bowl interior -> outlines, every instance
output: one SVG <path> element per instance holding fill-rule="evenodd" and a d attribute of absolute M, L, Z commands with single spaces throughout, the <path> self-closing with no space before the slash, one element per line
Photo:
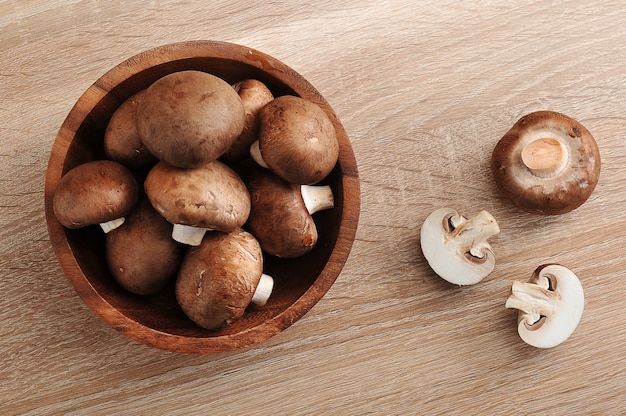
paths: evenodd
<path fill-rule="evenodd" d="M 212 352 L 234 349 L 257 343 L 283 330 L 305 314 L 326 292 L 338 276 L 350 250 L 358 222 L 359 200 L 358 177 L 353 153 L 345 130 L 328 104 L 314 88 L 298 74 L 275 59 L 246 47 L 218 42 L 198 41 L 164 46 L 140 54 L 122 63 L 101 77 L 81 96 L 66 118 L 53 145 L 46 178 L 45 194 L 46 214 L 51 241 L 63 270 L 85 303 L 112 326 L 138 341 L 161 348 L 184 352 Z M 314 214 L 319 234 L 319 242 L 309 254 L 296 259 L 277 259 L 266 255 L 263 271 L 275 278 L 275 289 L 265 307 L 249 307 L 244 316 L 225 328 L 210 331 L 199 327 L 186 317 L 176 302 L 172 283 L 158 294 L 151 296 L 136 296 L 122 289 L 111 276 L 104 257 L 104 235 L 97 225 L 75 230 L 65 229 L 56 219 L 52 210 L 52 198 L 60 177 L 71 168 L 91 160 L 104 158 L 103 137 L 108 120 L 122 102 L 166 74 L 189 69 L 209 72 L 231 83 L 247 78 L 255 78 L 265 83 L 276 96 L 290 94 L 309 99 L 324 109 L 335 125 L 340 143 L 339 161 L 324 183 L 331 185 L 335 198 L 335 208 Z"/>

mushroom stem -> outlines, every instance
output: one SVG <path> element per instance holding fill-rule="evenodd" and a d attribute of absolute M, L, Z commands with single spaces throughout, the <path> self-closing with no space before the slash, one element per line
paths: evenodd
<path fill-rule="evenodd" d="M 172 237 L 174 240 L 187 245 L 196 246 L 200 245 L 206 232 L 211 230 L 210 229 L 190 226 L 181 224 L 173 224 Z"/>
<path fill-rule="evenodd" d="M 125 217 L 121 217 L 116 219 L 105 222 L 99 224 L 102 229 L 104 233 L 108 233 L 113 230 L 117 228 L 123 224 L 125 220 Z"/>
<path fill-rule="evenodd" d="M 537 322 L 541 316 L 552 317 L 557 309 L 557 297 L 555 292 L 545 288 L 536 283 L 513 281 L 511 294 L 506 301 L 505 307 L 520 310 L 523 314 L 523 318 L 527 326 L 531 326 Z"/>
<path fill-rule="evenodd" d="M 259 144 L 259 140 L 255 140 L 250 147 L 250 154 L 253 160 L 260 166 L 264 168 L 268 169 L 268 166 L 264 160 L 261 153 Z"/>
<path fill-rule="evenodd" d="M 274 280 L 270 275 L 262 274 L 259 282 L 251 300 L 251 302 L 258 306 L 264 306 L 269 298 L 272 292 L 274 284 Z"/>
<path fill-rule="evenodd" d="M 487 240 L 491 237 L 496 235 L 501 231 L 494 217 L 488 212 L 483 210 L 473 217 L 466 221 L 459 224 L 451 233 L 451 237 L 459 248 L 461 252 L 465 253 L 469 252 L 473 257 L 482 258 L 484 255 L 484 251 L 488 244 Z"/>
<path fill-rule="evenodd" d="M 544 137 L 533 141 L 524 146 L 521 152 L 521 158 L 524 165 L 537 177 L 546 178 L 552 177 L 557 175 L 567 166 L 568 160 L 568 152 L 566 146 L 560 141 L 554 138 L 548 137 Z"/>
<path fill-rule="evenodd" d="M 334 206 L 334 198 L 331 187 L 328 185 L 301 185 L 301 192 L 304 203 L 307 210 L 311 215 L 319 211 L 327 209 L 332 209 Z"/>

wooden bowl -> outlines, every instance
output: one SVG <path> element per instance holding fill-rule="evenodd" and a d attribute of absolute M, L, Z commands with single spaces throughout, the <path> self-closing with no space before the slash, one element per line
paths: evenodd
<path fill-rule="evenodd" d="M 360 205 L 359 181 L 356 163 L 348 136 L 330 105 L 311 84 L 295 71 L 272 57 L 250 48 L 228 43 L 208 41 L 192 41 L 167 45 L 143 52 L 112 68 L 85 91 L 68 114 L 58 133 L 52 148 L 45 181 L 45 206 L 47 225 L 52 244 L 63 271 L 84 302 L 109 325 L 137 341 L 165 350 L 190 353 L 209 353 L 239 349 L 264 341 L 288 327 L 308 312 L 330 288 L 340 273 L 349 254 L 357 228 Z M 139 296 L 127 292 L 118 285 L 109 272 L 104 255 L 104 234 L 98 226 L 90 226 L 75 230 L 66 229 L 57 221 L 52 208 L 52 200 L 59 180 L 70 168 L 95 159 L 104 159 L 103 134 L 111 115 L 122 102 L 166 74 L 189 69 L 209 72 L 231 83 L 247 78 L 255 78 L 265 83 L 275 95 L 292 94 L 311 100 L 320 106 L 330 117 L 335 126 L 340 147 L 338 164 L 324 181 L 332 186 L 336 208 L 315 214 L 320 240 L 310 253 L 297 259 L 288 260 L 266 257 L 264 271 L 275 278 L 275 289 L 265 307 L 249 307 L 244 316 L 227 327 L 217 330 L 207 330 L 198 326 L 186 317 L 176 302 L 172 283 L 157 295 Z"/>

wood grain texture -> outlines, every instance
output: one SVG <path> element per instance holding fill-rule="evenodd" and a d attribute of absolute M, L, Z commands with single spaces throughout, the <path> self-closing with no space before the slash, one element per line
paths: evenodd
<path fill-rule="evenodd" d="M 5 414 L 390 414 L 621 415 L 626 407 L 626 320 L 621 282 L 626 263 L 624 168 L 626 129 L 626 5 L 618 1 L 487 1 L 465 2 L 442 0 L 373 2 L 279 1 L 261 4 L 232 1 L 0 1 L 0 237 L 0 413 Z M 351 139 L 361 179 L 362 207 L 357 237 L 345 268 L 331 290 L 305 317 L 279 335 L 247 350 L 203 356 L 168 353 L 136 343 L 104 324 L 82 303 L 63 275 L 53 253 L 45 225 L 43 183 L 53 139 L 74 102 L 103 72 L 138 52 L 158 45 L 192 39 L 222 40 L 249 46 L 274 56 L 301 73 L 332 105 Z M 599 183 L 590 199 L 577 210 L 559 217 L 539 217 L 518 211 L 498 192 L 490 176 L 489 159 L 496 142 L 521 115 L 540 109 L 559 111 L 580 121 L 596 137 L 603 160 Z M 526 279 L 538 264 L 552 261 L 563 263 L 581 276 L 587 302 L 581 323 L 569 340 L 552 350 L 536 350 L 517 338 L 514 312 L 503 307 L 513 279 Z M 471 215 L 485 208 L 498 219 L 502 232 L 491 242 L 497 257 L 496 270 L 480 284 L 459 289 L 434 276 L 419 251 L 419 228 L 428 212 L 445 205 Z"/>

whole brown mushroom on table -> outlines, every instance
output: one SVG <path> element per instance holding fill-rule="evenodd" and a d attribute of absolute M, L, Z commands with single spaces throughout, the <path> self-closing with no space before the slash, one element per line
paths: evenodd
<path fill-rule="evenodd" d="M 491 161 L 491 169 L 497 187 L 519 208 L 530 213 L 546 215 L 564 214 L 573 210 L 581 205 L 587 200 L 594 190 L 599 178 L 601 162 L 597 144 L 590 132 L 577 121 L 565 115 L 551 111 L 539 111 L 524 116 L 502 137 L 493 150 Z"/>

